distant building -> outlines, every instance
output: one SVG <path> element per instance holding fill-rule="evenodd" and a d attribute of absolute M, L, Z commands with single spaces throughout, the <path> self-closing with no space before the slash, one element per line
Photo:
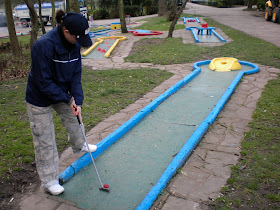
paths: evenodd
<path fill-rule="evenodd" d="M 0 12 L 0 27 L 3 27 L 7 26 L 6 14 L 4 12 Z"/>

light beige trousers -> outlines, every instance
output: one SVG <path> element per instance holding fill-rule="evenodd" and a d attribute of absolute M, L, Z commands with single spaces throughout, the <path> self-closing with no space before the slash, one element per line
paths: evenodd
<path fill-rule="evenodd" d="M 76 116 L 73 115 L 72 111 L 68 105 L 64 103 L 60 103 L 56 104 L 46 107 L 38 107 L 27 103 L 27 109 L 30 122 L 30 125 L 33 136 L 33 140 L 35 153 L 35 160 L 38 173 L 44 187 L 49 187 L 50 184 L 58 183 L 59 169 L 59 159 L 55 137 L 55 133 L 53 121 L 53 114 L 52 109 L 54 109 L 58 114 L 65 128 L 68 133 L 68 139 L 74 153 L 76 153 L 80 151 L 85 141 L 82 134 L 80 125 L 77 120 Z"/>

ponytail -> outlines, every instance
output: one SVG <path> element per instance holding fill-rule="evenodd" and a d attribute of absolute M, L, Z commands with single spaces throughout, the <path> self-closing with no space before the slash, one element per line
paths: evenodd
<path fill-rule="evenodd" d="M 64 21 L 62 21 L 65 16 L 66 12 L 61 9 L 60 9 L 56 11 L 56 15 L 55 18 L 57 22 L 58 23 L 60 24 Z"/>

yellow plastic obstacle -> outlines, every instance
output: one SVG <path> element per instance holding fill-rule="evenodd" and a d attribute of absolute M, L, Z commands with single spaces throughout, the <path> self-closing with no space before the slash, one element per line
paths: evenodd
<path fill-rule="evenodd" d="M 230 57 L 219 57 L 221 58 L 216 58 L 211 61 L 209 65 L 209 69 L 212 70 L 223 72 L 225 72 L 233 70 L 240 70 L 241 68 L 241 66 L 239 62 L 238 63 L 238 59 Z"/>
<path fill-rule="evenodd" d="M 116 39 L 116 41 L 114 43 L 105 54 L 104 57 L 109 57 L 114 48 L 116 47 L 120 40 L 121 39 Z"/>
<path fill-rule="evenodd" d="M 116 41 L 114 43 L 109 49 L 104 56 L 105 57 L 109 57 L 111 53 L 117 45 L 120 42 L 118 41 L 122 41 L 126 39 L 126 37 L 122 36 L 112 36 L 110 37 L 103 37 L 97 38 L 96 42 L 89 48 L 83 53 L 82 52 L 82 56 L 86 56 L 100 44 L 104 42 L 105 39 L 116 39 Z"/>
<path fill-rule="evenodd" d="M 82 56 L 86 56 L 94 49 L 100 44 L 103 42 L 104 42 L 104 40 L 100 40 L 100 41 L 95 42 L 93 45 L 84 52 L 83 51 Z"/>
<path fill-rule="evenodd" d="M 122 28 L 121 27 L 121 23 L 119 22 L 115 22 L 117 23 L 111 23 L 111 29 L 114 30 Z"/>

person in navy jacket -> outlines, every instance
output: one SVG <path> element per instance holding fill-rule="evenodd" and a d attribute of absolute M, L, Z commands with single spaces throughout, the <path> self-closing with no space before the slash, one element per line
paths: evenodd
<path fill-rule="evenodd" d="M 81 152 L 93 152 L 97 149 L 96 145 L 89 144 L 89 150 L 86 144 L 84 138 L 76 117 L 81 120 L 81 109 L 84 99 L 81 81 L 81 57 L 80 50 L 81 46 L 88 47 L 93 44 L 88 34 L 89 30 L 88 21 L 80 14 L 71 12 L 67 13 L 59 9 L 56 13 L 57 27 L 40 37 L 34 44 L 31 51 L 31 70 L 29 74 L 26 92 L 26 101 L 28 114 L 32 133 L 35 152 L 35 160 L 38 174 L 42 182 L 44 189 L 54 195 L 62 193 L 64 189 L 59 183 L 58 179 L 59 173 L 59 160 L 55 138 L 52 109 L 54 109 L 58 114 L 68 133 L 68 139 L 74 153 Z"/>

